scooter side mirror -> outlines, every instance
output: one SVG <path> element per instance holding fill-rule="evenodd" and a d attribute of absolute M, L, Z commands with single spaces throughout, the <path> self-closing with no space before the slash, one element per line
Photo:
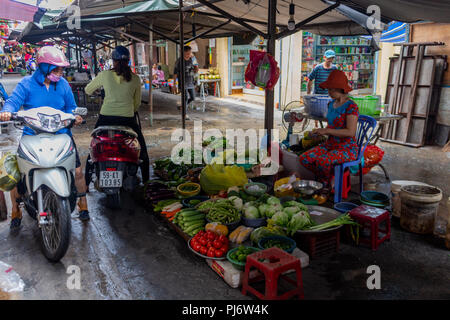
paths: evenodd
<path fill-rule="evenodd" d="M 75 116 L 76 115 L 84 116 L 87 115 L 88 111 L 87 108 L 81 107 L 77 107 L 74 112 Z"/>

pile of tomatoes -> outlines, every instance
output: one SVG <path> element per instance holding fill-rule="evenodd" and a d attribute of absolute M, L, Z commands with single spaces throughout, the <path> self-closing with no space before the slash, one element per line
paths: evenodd
<path fill-rule="evenodd" d="M 215 258 L 219 258 L 224 256 L 228 253 L 229 241 L 227 237 L 223 235 L 219 235 L 211 231 L 205 231 L 201 230 L 192 239 L 190 243 L 191 248 L 197 252 L 205 256 Z"/>

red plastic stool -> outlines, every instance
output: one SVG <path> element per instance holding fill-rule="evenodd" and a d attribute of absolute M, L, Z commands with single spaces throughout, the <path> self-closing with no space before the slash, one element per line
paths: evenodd
<path fill-rule="evenodd" d="M 359 240 L 360 242 L 367 243 L 371 246 L 372 250 L 377 250 L 378 246 L 383 242 L 390 239 L 391 234 L 391 230 L 390 217 L 389 212 L 384 209 L 379 208 L 366 205 L 362 205 L 358 207 L 353 209 L 349 213 L 352 219 L 353 219 L 361 225 L 363 229 L 370 229 L 370 239 L 365 239 L 363 238 Z M 383 229 L 380 228 L 380 224 L 384 221 L 386 223 L 386 227 Z M 380 234 L 384 233 L 384 236 L 380 235 Z"/>
<path fill-rule="evenodd" d="M 300 300 L 304 298 L 300 259 L 278 248 L 274 247 L 261 251 L 259 251 L 247 256 L 246 264 L 242 288 L 242 293 L 246 295 L 247 291 L 253 294 L 261 300 L 286 300 L 297 294 Z M 265 295 L 249 285 L 249 276 L 252 266 L 264 274 L 250 280 L 252 282 L 262 281 L 265 277 Z M 280 278 L 294 285 L 296 288 L 278 296 L 278 279 Z M 296 274 L 296 281 L 295 281 L 282 274 L 289 270 L 295 270 Z"/>
<path fill-rule="evenodd" d="M 348 195 L 351 190 L 351 179 L 350 172 L 347 168 L 346 170 L 344 170 L 343 182 L 342 191 L 342 198 L 344 199 L 348 198 Z M 329 181 L 334 181 L 334 175 L 333 175 L 331 180 Z M 334 193 L 334 188 L 333 186 L 332 192 Z"/>

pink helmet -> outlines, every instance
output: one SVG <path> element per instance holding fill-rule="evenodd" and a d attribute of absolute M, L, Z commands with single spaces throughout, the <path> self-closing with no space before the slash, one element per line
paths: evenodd
<path fill-rule="evenodd" d="M 70 64 L 67 60 L 63 52 L 55 47 L 53 46 L 44 46 L 39 49 L 37 53 L 37 64 L 46 63 L 60 67 L 65 67 L 70 66 Z"/>

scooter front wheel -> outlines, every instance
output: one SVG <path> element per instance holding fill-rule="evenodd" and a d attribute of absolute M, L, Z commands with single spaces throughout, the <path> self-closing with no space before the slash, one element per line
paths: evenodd
<path fill-rule="evenodd" d="M 71 234 L 71 216 L 69 200 L 67 198 L 63 198 L 59 196 L 51 190 L 47 190 L 44 195 L 43 199 L 44 211 L 47 215 L 46 224 L 41 224 L 41 242 L 43 253 L 48 260 L 52 262 L 58 262 L 65 254 L 69 246 Z"/>

